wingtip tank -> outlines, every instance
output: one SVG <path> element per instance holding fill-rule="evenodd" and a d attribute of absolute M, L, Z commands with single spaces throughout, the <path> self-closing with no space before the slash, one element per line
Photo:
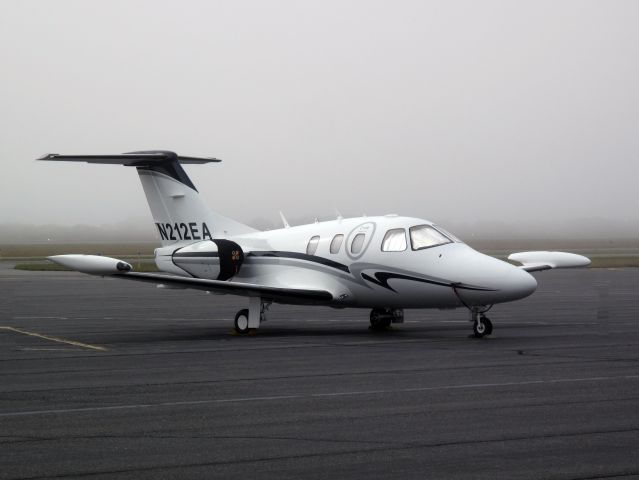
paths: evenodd
<path fill-rule="evenodd" d="M 587 257 L 573 253 L 561 252 L 535 251 L 529 252 L 520 252 L 509 255 L 508 259 L 520 263 L 524 266 L 545 265 L 551 268 L 577 268 L 589 266 L 592 261 Z"/>
<path fill-rule="evenodd" d="M 100 275 L 109 275 L 126 273 L 133 270 L 132 266 L 128 263 L 118 259 L 108 257 L 92 255 L 72 254 L 66 255 L 57 255 L 47 257 L 50 261 L 75 271 L 89 274 Z"/>

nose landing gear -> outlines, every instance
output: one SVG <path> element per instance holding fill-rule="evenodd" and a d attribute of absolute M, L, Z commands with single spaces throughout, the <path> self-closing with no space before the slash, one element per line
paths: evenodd
<path fill-rule="evenodd" d="M 474 337 L 479 338 L 492 334 L 493 328 L 492 322 L 490 320 L 485 314 L 491 307 L 480 311 L 479 307 L 471 307 L 470 309 L 471 319 L 470 319 L 473 324 L 473 329 Z"/>
<path fill-rule="evenodd" d="M 468 309 L 470 313 L 470 320 L 473 325 L 474 338 L 480 338 L 492 334 L 493 328 L 492 323 L 489 318 L 485 315 L 492 307 L 493 305 L 481 307 L 468 305 L 460 295 L 457 289 L 457 284 L 453 284 L 453 291 L 462 305 Z"/>

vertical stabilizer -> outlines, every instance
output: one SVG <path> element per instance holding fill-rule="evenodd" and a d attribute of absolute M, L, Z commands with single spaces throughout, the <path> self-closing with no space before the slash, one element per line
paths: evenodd
<path fill-rule="evenodd" d="M 230 237 L 255 231 L 253 228 L 212 211 L 203 202 L 196 188 L 180 164 L 200 164 L 221 161 L 214 158 L 183 157 L 168 151 L 144 151 L 113 155 L 71 155 L 47 154 L 39 160 L 62 161 L 80 161 L 89 163 L 114 164 L 136 167 L 159 235 L 163 246 L 178 243 L 191 243 L 196 241 Z"/>

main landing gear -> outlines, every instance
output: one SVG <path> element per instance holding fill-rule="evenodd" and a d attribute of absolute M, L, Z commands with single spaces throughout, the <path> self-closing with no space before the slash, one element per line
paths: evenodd
<path fill-rule="evenodd" d="M 481 311 L 478 307 L 471 307 L 470 310 L 471 319 L 470 320 L 473 324 L 473 329 L 474 337 L 481 338 L 492 333 L 493 329 L 492 323 L 488 317 L 484 314 L 490 309 L 490 307 Z"/>
<path fill-rule="evenodd" d="M 243 334 L 248 333 L 249 329 L 249 309 L 242 309 L 235 314 L 234 327 L 235 331 L 239 334 Z"/>
<path fill-rule="evenodd" d="M 235 332 L 239 334 L 247 334 L 258 329 L 262 322 L 266 321 L 266 314 L 272 302 L 265 302 L 259 297 L 249 297 L 249 308 L 238 311 L 235 316 L 234 325 Z"/>
<path fill-rule="evenodd" d="M 402 309 L 379 308 L 371 309 L 370 318 L 371 330 L 383 330 L 389 327 L 393 323 L 403 323 L 404 319 L 404 314 Z"/>

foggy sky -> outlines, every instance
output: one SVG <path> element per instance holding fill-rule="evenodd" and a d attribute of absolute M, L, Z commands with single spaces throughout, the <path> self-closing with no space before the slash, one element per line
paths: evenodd
<path fill-rule="evenodd" d="M 222 164 L 185 167 L 210 207 L 241 221 L 276 220 L 279 209 L 291 217 L 330 217 L 335 207 L 347 216 L 395 213 L 431 219 L 446 225 L 475 221 L 529 223 L 594 218 L 634 223 L 639 209 L 637 186 L 639 138 L 639 1 L 260 1 L 242 2 L 174 1 L 0 1 L 0 223 L 92 224 L 151 219 L 135 169 L 122 167 L 33 161 L 44 153 L 116 153 L 146 149 L 170 149 L 186 155 L 217 156 Z"/>

